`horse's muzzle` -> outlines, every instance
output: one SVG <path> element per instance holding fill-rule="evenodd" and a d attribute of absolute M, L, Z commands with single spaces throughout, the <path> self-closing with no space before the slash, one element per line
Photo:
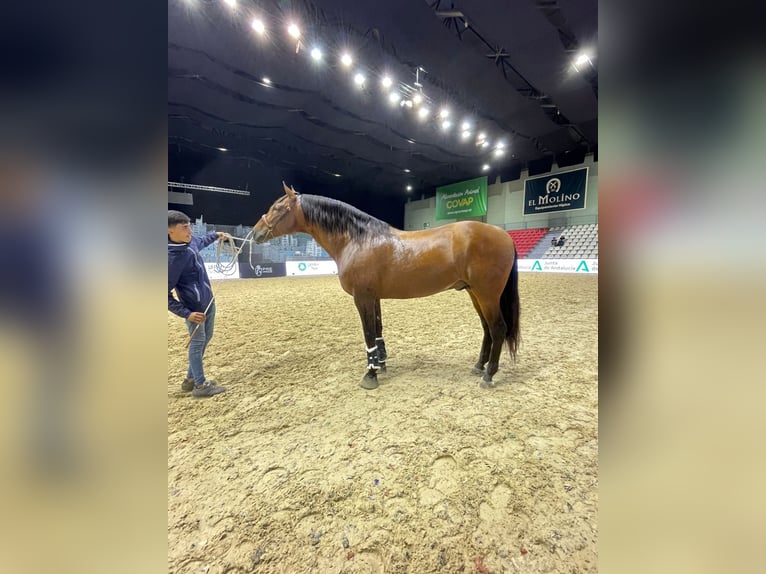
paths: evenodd
<path fill-rule="evenodd" d="M 253 240 L 255 243 L 260 244 L 266 241 L 269 234 L 269 230 L 267 228 L 263 228 L 259 230 L 254 228 L 253 233 Z"/>

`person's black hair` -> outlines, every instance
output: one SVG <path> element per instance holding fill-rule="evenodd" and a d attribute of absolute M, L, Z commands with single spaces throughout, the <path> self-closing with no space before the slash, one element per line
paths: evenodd
<path fill-rule="evenodd" d="M 190 219 L 187 215 L 182 212 L 175 210 L 168 210 L 168 228 L 173 227 L 178 224 L 183 224 L 190 223 Z"/>

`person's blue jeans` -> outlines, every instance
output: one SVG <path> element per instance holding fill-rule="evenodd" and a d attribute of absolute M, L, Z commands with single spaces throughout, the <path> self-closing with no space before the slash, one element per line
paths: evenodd
<path fill-rule="evenodd" d="M 214 301 L 206 314 L 206 320 L 199 326 L 190 343 L 188 351 L 189 365 L 187 373 L 187 378 L 193 378 L 195 385 L 201 385 L 206 381 L 204 371 L 203 362 L 203 358 L 207 345 L 213 337 L 216 308 Z M 187 327 L 190 335 L 198 325 L 190 321 L 186 320 Z"/>

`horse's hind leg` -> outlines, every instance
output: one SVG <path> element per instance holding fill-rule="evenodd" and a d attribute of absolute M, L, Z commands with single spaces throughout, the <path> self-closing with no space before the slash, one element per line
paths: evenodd
<path fill-rule="evenodd" d="M 367 357 L 367 371 L 361 382 L 362 387 L 369 390 L 377 388 L 378 384 L 377 376 L 377 372 L 380 368 L 378 352 L 375 341 L 376 339 L 376 300 L 373 296 L 358 295 L 354 295 L 354 301 L 361 318 L 366 345 Z"/>
<path fill-rule="evenodd" d="M 498 371 L 499 359 L 507 328 L 505 321 L 502 316 L 499 301 L 495 301 L 493 296 L 492 299 L 477 297 L 490 332 L 491 340 L 491 347 L 489 355 L 489 361 L 483 376 L 482 387 L 493 386 L 492 376 Z"/>
<path fill-rule="evenodd" d="M 482 375 L 484 372 L 484 366 L 489 359 L 492 340 L 489 328 L 484 316 L 480 305 L 474 294 L 468 288 L 467 290 L 475 309 L 480 318 L 483 331 L 483 339 L 479 359 L 471 371 L 474 375 Z"/>
<path fill-rule="evenodd" d="M 381 372 L 386 372 L 386 367 L 387 353 L 383 336 L 382 335 L 382 316 L 381 312 L 380 299 L 375 299 L 375 341 L 378 352 L 378 356 L 380 369 Z"/>

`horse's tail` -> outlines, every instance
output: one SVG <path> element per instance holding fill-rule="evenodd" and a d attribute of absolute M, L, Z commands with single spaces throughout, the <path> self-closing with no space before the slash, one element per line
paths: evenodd
<path fill-rule="evenodd" d="M 514 245 L 514 262 L 508 279 L 500 298 L 500 304 L 502 316 L 506 323 L 507 328 L 505 337 L 509 352 L 515 362 L 520 340 L 519 320 L 520 318 L 520 302 L 518 288 L 518 276 L 517 253 Z"/>

